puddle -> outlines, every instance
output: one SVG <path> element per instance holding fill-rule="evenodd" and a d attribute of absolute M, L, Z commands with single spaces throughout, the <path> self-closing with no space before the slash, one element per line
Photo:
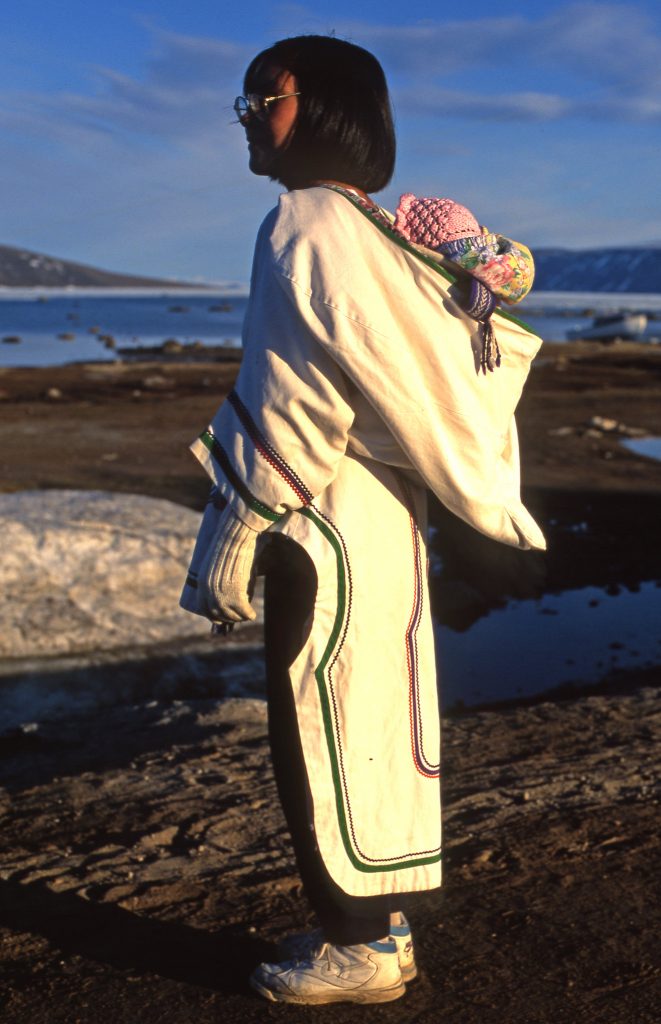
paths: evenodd
<path fill-rule="evenodd" d="M 28 734 L 38 731 L 38 723 L 55 722 L 106 711 L 119 706 L 141 705 L 147 702 L 181 702 L 232 697 L 262 698 L 266 694 L 260 626 L 252 630 L 253 642 L 219 644 L 205 640 L 182 639 L 170 643 L 115 651 L 98 652 L 93 656 L 73 655 L 56 658 L 24 660 L 15 666 L 15 671 L 0 678 L 0 737 L 17 729 Z"/>
<path fill-rule="evenodd" d="M 634 588 L 591 586 L 528 600 L 515 600 L 484 615 L 462 632 L 437 622 L 435 628 L 441 702 L 445 710 L 461 702 L 467 706 L 538 695 L 569 682 L 596 683 L 615 668 L 638 668 L 661 663 L 661 582 L 645 582 Z M 0 679 L 0 719 L 3 731 L 24 727 L 24 723 L 50 721 L 148 700 L 183 700 L 226 697 L 263 697 L 264 689 L 261 644 L 208 649 L 207 643 L 187 641 L 181 645 L 99 654 L 91 666 L 85 658 L 70 657 L 26 666 L 12 678 Z"/>
<path fill-rule="evenodd" d="M 435 618 L 441 700 L 446 709 L 462 701 L 466 706 L 540 695 L 568 683 L 596 684 L 615 670 L 661 666 L 661 546 L 653 542 L 661 513 L 658 495 L 614 494 L 564 493 L 536 495 L 533 510 L 548 538 L 548 554 L 519 551 L 485 538 L 438 506 L 432 506 L 430 596 Z M 147 700 L 183 700 L 229 696 L 262 697 L 264 688 L 259 636 L 250 636 L 250 650 L 232 652 L 225 643 L 211 652 L 206 637 L 144 649 L 97 652 L 89 656 L 49 659 L 6 666 L 0 673 L 0 731 L 29 724 Z M 631 446 L 657 445 L 655 456 L 661 458 L 661 437 L 630 441 Z M 237 630 L 237 641 L 248 634 Z"/>
<path fill-rule="evenodd" d="M 621 442 L 624 447 L 636 454 L 655 459 L 661 460 L 661 437 L 644 437 L 646 438 L 628 439 Z"/>
<path fill-rule="evenodd" d="M 467 705 L 536 695 L 568 682 L 597 682 L 613 669 L 641 667 L 661 662 L 661 584 L 647 582 L 632 590 L 589 587 L 546 596 L 538 600 L 512 601 L 506 608 L 494 610 L 473 624 L 468 632 L 458 633 L 446 626 L 436 625 L 436 635 L 440 690 L 443 706 L 448 708 L 460 701 Z"/>

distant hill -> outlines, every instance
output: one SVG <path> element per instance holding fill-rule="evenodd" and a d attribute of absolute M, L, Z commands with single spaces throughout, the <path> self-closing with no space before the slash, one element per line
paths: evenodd
<path fill-rule="evenodd" d="M 193 287 L 180 282 L 105 271 L 86 265 L 19 248 L 0 245 L 0 286 L 9 287 L 65 287 L 69 286 L 86 287 L 145 287 L 164 288 Z"/>
<path fill-rule="evenodd" d="M 661 244 L 631 248 L 611 248 L 584 250 L 549 249 L 544 248 L 534 249 L 536 270 L 535 291 L 616 292 L 661 293 Z"/>
<path fill-rule="evenodd" d="M 661 243 L 633 248 L 612 248 L 581 250 L 534 248 L 536 268 L 535 291 L 611 292 L 636 292 L 661 293 Z M 0 245 L 0 287 L 146 287 L 161 288 L 194 287 L 181 282 L 105 271 L 94 267 L 18 248 Z"/>

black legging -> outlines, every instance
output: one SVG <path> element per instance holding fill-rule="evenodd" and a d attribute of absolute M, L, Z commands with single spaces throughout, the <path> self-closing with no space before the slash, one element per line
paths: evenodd
<path fill-rule="evenodd" d="M 275 777 L 285 817 L 291 834 L 296 860 L 306 895 L 321 924 L 325 938 L 333 944 L 350 945 L 373 941 L 388 935 L 392 896 L 353 897 L 348 895 L 336 885 L 325 868 L 317 845 L 313 822 L 312 803 L 298 727 L 292 690 L 288 670 L 303 646 L 314 603 L 317 585 L 316 573 L 311 559 L 300 546 L 279 534 L 270 539 L 267 553 L 264 614 L 269 736 Z"/>

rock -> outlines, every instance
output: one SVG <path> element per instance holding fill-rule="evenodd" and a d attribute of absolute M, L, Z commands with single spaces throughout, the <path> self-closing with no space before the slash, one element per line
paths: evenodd
<path fill-rule="evenodd" d="M 619 424 L 617 420 L 596 415 L 587 420 L 587 426 L 603 432 L 614 432 L 618 430 Z"/>
<path fill-rule="evenodd" d="M 179 832 L 179 826 L 170 826 L 153 833 L 146 835 L 142 840 L 138 846 L 149 848 L 167 847 L 171 846 Z"/>
<path fill-rule="evenodd" d="M 62 391 L 56 387 L 50 387 L 45 393 L 45 397 L 50 400 L 58 400 L 62 399 L 63 395 Z"/>
<path fill-rule="evenodd" d="M 584 432 L 585 436 L 592 437 L 598 437 L 604 434 L 615 434 L 619 436 L 633 438 L 647 436 L 649 432 L 643 428 L 631 427 L 614 419 L 595 415 L 585 422 L 587 428 Z"/>
<path fill-rule="evenodd" d="M 171 379 L 161 375 L 152 375 L 143 379 L 141 382 L 142 387 L 149 390 L 161 390 L 172 386 L 173 382 Z"/>
<path fill-rule="evenodd" d="M 161 348 L 164 353 L 169 353 L 173 354 L 180 353 L 184 349 L 184 345 L 176 339 L 171 338 L 165 340 L 162 345 Z"/>
<path fill-rule="evenodd" d="M 623 424 L 620 424 L 618 432 L 621 436 L 632 438 L 639 438 L 649 436 L 649 431 L 645 430 L 644 428 L 630 427 Z"/>

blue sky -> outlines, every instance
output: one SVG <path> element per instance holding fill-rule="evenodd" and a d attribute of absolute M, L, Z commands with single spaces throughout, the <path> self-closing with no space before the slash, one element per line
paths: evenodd
<path fill-rule="evenodd" d="M 278 37 L 307 32 L 334 32 L 372 50 L 381 60 L 391 85 L 399 142 L 396 176 L 379 201 L 393 209 L 401 192 L 447 195 L 471 207 L 481 222 L 529 244 L 577 247 L 644 243 L 661 239 L 661 7 L 656 0 L 634 0 L 630 3 L 474 1 L 469 5 L 441 2 L 317 1 L 315 5 L 213 0 L 167 0 L 100 4 L 89 0 L 8 0 L 5 9 L 0 85 L 2 231 L 0 241 L 114 269 L 194 280 L 247 280 L 256 228 L 277 197 L 278 187 L 248 173 L 243 132 L 233 121 L 231 105 L 249 58 Z"/>

